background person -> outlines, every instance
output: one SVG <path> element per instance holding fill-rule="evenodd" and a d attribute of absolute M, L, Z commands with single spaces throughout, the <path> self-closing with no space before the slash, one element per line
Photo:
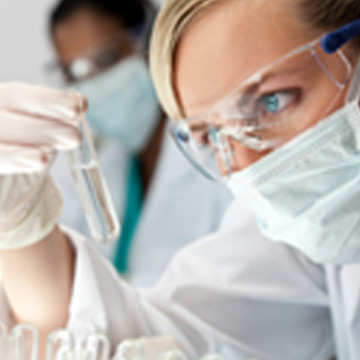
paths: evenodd
<path fill-rule="evenodd" d="M 37 324 L 45 332 L 55 324 L 65 324 L 79 334 L 85 331 L 90 320 L 109 334 L 114 344 L 123 338 L 144 335 L 172 334 L 192 356 L 197 357 L 211 349 L 217 349 L 229 358 L 239 359 L 251 356 L 270 359 L 328 359 L 336 354 L 339 359 L 357 359 L 359 354 L 357 338 L 359 333 L 359 258 L 354 257 L 352 266 L 317 266 L 292 247 L 280 242 L 270 242 L 260 236 L 251 225 L 251 220 L 237 208 L 238 204 L 229 211 L 238 218 L 238 228 L 226 229 L 190 245 L 177 256 L 156 287 L 147 291 L 137 291 L 122 282 L 111 268 L 78 235 L 49 226 L 50 235 L 34 232 L 32 242 L 25 236 L 10 237 L 21 226 L 30 225 L 35 232 L 34 221 L 50 214 L 38 210 L 33 217 L 26 217 L 25 222 L 16 221 L 11 233 L 5 231 L 1 246 L 13 249 L 1 252 L 4 275 L 4 286 L 9 304 L 18 321 L 25 320 Z M 250 115 L 260 105 L 262 109 L 255 115 L 292 111 L 306 102 L 316 99 L 321 84 L 321 101 L 300 109 L 310 111 L 295 133 L 284 131 L 282 135 L 301 135 L 281 148 L 255 154 L 255 147 L 262 145 L 264 140 L 280 140 L 273 137 L 282 127 L 263 133 L 264 128 L 252 127 L 257 131 L 248 139 L 249 132 L 229 133 L 220 126 L 225 122 L 218 122 L 215 130 L 224 130 L 220 135 L 231 136 L 236 142 L 230 144 L 237 152 L 227 152 L 226 144 L 214 132 L 201 139 L 219 147 L 221 171 L 234 171 L 226 156 L 238 156 L 248 171 L 288 149 L 290 143 L 301 149 L 303 137 L 339 120 L 336 114 L 343 114 L 350 131 L 339 132 L 339 136 L 357 131 L 350 123 L 359 119 L 356 102 L 345 105 L 345 93 L 349 93 L 351 81 L 344 82 L 342 65 L 348 61 L 349 79 L 356 79 L 354 68 L 359 52 L 358 46 L 354 43 L 334 51 L 333 56 L 323 51 L 314 40 L 318 35 L 341 26 L 358 17 L 353 11 L 358 8 L 356 3 L 339 1 L 334 8 L 322 1 L 317 3 L 325 17 L 319 21 L 317 8 L 313 14 L 314 2 L 287 2 L 276 0 L 270 3 L 265 0 L 189 1 L 169 0 L 160 16 L 154 39 L 153 64 L 159 67 L 155 73 L 157 85 L 173 92 L 165 91 L 164 104 L 173 118 L 195 114 L 218 115 L 209 110 L 225 97 L 223 104 L 234 104 L 227 94 L 235 87 L 241 101 L 236 103 L 243 112 L 243 104 Z M 76 130 L 50 112 L 54 103 L 41 101 L 42 116 L 35 117 L 22 102 L 15 102 L 14 108 L 28 115 L 23 122 L 29 126 L 35 120 L 37 130 L 42 121 L 53 123 L 54 127 L 69 131 L 67 147 L 74 146 Z M 18 157 L 4 157 L 13 168 L 2 170 L 16 194 L 16 183 L 8 175 L 27 168 L 23 163 L 26 158 L 23 151 Z M 13 99 L 26 99 L 33 109 L 39 107 L 37 88 L 30 88 Z M 54 135 L 53 147 L 64 148 L 58 133 L 46 132 L 43 123 L 45 140 L 36 142 L 35 150 L 41 154 L 42 142 Z M 53 207 L 58 204 L 43 188 L 39 197 Z M 12 109 L 11 97 L 6 97 L 10 89 L 5 85 L 6 93 L 0 97 L 8 109 Z M 204 129 L 203 115 L 189 120 L 200 120 L 192 131 Z M 281 82 L 290 80 L 298 85 L 278 89 Z M 216 107 L 223 121 L 230 108 Z M 253 80 L 272 81 L 276 94 L 269 84 L 254 84 Z M 8 132 L 2 135 L 25 137 L 21 131 Z M 330 113 L 322 111 L 325 102 L 333 104 Z M 246 103 L 254 95 L 258 95 L 262 94 L 259 101 Z M 351 142 L 342 143 L 351 147 L 359 143 L 354 137 Z M 52 96 L 56 104 L 62 99 L 60 94 Z M 355 256 L 360 245 L 352 242 Z M 54 211 L 50 224 L 54 225 L 57 218 Z M 59 311 L 52 319 L 54 303 Z M 188 70 L 196 71 L 197 77 L 189 76 Z M 63 106 L 73 108 L 69 98 Z M 57 262 L 49 261 L 55 251 Z M 47 171 L 38 160 L 35 165 Z M 330 127 L 332 135 L 336 135 L 336 128 Z M 255 72 L 250 82 L 244 81 Z M 24 243 L 31 246 L 18 249 Z M 338 235 L 345 229 L 338 227 Z M 5 220 L 6 210 L 0 218 Z M 211 46 L 207 43 L 210 34 Z M 15 159 L 24 160 L 20 164 Z M 190 135 L 184 132 L 177 135 Z"/>
<path fill-rule="evenodd" d="M 98 250 L 107 256 L 114 264 L 118 271 L 137 285 L 151 285 L 157 280 L 174 253 L 191 241 L 216 229 L 224 211 L 230 200 L 230 195 L 218 186 L 203 179 L 182 157 L 169 135 L 165 117 L 157 101 L 146 62 L 148 40 L 156 10 L 147 0 L 120 1 L 116 0 L 62 0 L 54 8 L 50 17 L 50 27 L 51 35 L 58 57 L 56 69 L 63 77 L 67 86 L 74 86 L 87 97 L 89 104 L 87 119 L 97 138 L 99 160 L 122 224 L 122 232 L 116 244 L 97 246 Z M 83 211 L 78 201 L 75 187 L 65 158 L 60 158 L 53 171 L 55 177 L 63 189 L 64 207 L 60 221 L 82 232 L 87 232 Z M 196 214 L 203 215 L 194 223 Z"/>

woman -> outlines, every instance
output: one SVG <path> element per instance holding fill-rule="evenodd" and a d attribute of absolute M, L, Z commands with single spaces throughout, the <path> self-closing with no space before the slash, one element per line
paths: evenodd
<path fill-rule="evenodd" d="M 18 251 L 2 251 L 1 256 L 4 272 L 4 287 L 9 304 L 17 319 L 36 323 L 45 332 L 55 324 L 65 324 L 80 334 L 91 319 L 100 329 L 107 331 L 114 344 L 125 337 L 171 334 L 195 358 L 210 350 L 216 350 L 230 359 L 262 358 L 271 359 L 359 359 L 359 336 L 359 241 L 342 242 L 346 231 L 356 232 L 351 204 L 356 195 L 352 190 L 351 179 L 357 171 L 348 176 L 346 164 L 357 165 L 352 157 L 358 144 L 356 124 L 359 120 L 356 65 L 359 55 L 358 43 L 352 39 L 360 32 L 358 23 L 352 23 L 317 42 L 317 37 L 360 17 L 358 4 L 354 1 L 332 1 L 234 0 L 169 0 L 164 6 L 156 26 L 152 50 L 152 68 L 159 95 L 170 116 L 178 121 L 173 127 L 173 134 L 190 160 L 208 174 L 225 178 L 237 194 L 241 194 L 261 219 L 261 226 L 272 235 L 274 227 L 284 215 L 287 232 L 273 232 L 304 251 L 307 238 L 297 239 L 296 221 L 289 223 L 290 218 L 323 201 L 317 197 L 334 189 L 341 195 L 316 215 L 322 219 L 325 212 L 328 226 L 339 217 L 336 234 L 341 246 L 332 252 L 332 237 L 318 225 L 316 216 L 306 220 L 306 231 L 314 223 L 315 233 L 325 237 L 317 240 L 316 252 L 305 251 L 309 255 L 323 259 L 326 265 L 317 266 L 293 248 L 281 242 L 266 241 L 249 229 L 248 220 L 237 204 L 229 211 L 238 216 L 238 227 L 225 229 L 186 248 L 175 258 L 157 287 L 146 292 L 136 292 L 118 280 L 113 272 L 74 234 L 48 226 L 48 232 L 36 232 L 32 238 L 16 236 L 16 243 L 5 232 L 2 243 L 13 249 L 33 243 Z M 310 174 L 317 175 L 319 153 L 330 167 L 325 173 L 327 181 L 319 183 L 306 177 Z M 52 300 L 59 304 L 57 318 L 43 307 Z M 264 178 L 271 180 L 278 173 L 288 175 L 263 189 Z M 45 183 L 40 199 L 53 205 Z M 296 171 L 284 173 L 273 167 L 275 162 L 286 170 L 300 164 Z M 35 289 L 23 289 L 29 279 L 38 279 Z M 60 135 L 55 143 L 57 148 L 73 146 L 73 142 L 62 143 Z M 328 261 L 342 263 L 351 260 L 352 266 L 328 266 Z M 31 99 L 37 105 L 34 88 L 22 97 Z M 56 245 L 59 264 L 49 262 Z M 30 269 L 25 278 L 16 267 L 21 260 L 23 269 Z M 69 131 L 69 121 L 52 125 Z M 304 157 L 302 151 L 308 145 L 312 151 L 310 157 Z M 37 293 L 46 294 L 48 299 L 38 303 Z M 208 167 L 204 161 L 214 159 L 216 167 Z M 291 186 L 298 173 L 302 175 L 295 188 Z M 269 201 L 262 201 L 262 194 L 275 196 Z M 56 215 L 41 224 L 56 223 Z M 41 113 L 46 117 L 51 109 L 45 106 Z M 335 142 L 342 150 L 327 149 Z M 37 210 L 37 219 L 44 219 L 43 212 Z M 287 197 L 277 193 L 279 187 L 284 190 Z M 60 286 L 51 288 L 55 278 Z M 27 294 L 26 304 L 20 299 Z M 43 257 L 44 263 L 33 260 Z M 75 252 L 66 238 L 71 239 Z M 297 201 L 290 197 L 295 192 Z M 268 217 L 274 213 L 275 220 Z"/>
<path fill-rule="evenodd" d="M 53 69 L 61 74 L 67 87 L 75 87 L 87 97 L 89 104 L 87 119 L 97 138 L 99 161 L 110 188 L 122 226 L 121 236 L 115 244 L 94 244 L 100 252 L 113 262 L 118 271 L 135 285 L 150 286 L 159 278 L 173 254 L 191 241 L 216 229 L 231 197 L 217 185 L 209 183 L 196 173 L 183 158 L 169 136 L 164 114 L 160 109 L 145 60 L 148 40 L 153 21 L 155 10 L 151 4 L 143 0 L 135 0 L 131 2 L 114 0 L 62 0 L 52 10 L 49 27 L 58 59 Z M 87 229 L 82 209 L 79 203 L 66 158 L 60 157 L 53 168 L 52 174 L 61 186 L 64 197 L 64 205 L 61 222 L 85 234 Z M 197 213 L 202 213 L 202 220 L 194 223 L 193 218 Z M 176 175 L 172 164 L 177 164 Z"/>

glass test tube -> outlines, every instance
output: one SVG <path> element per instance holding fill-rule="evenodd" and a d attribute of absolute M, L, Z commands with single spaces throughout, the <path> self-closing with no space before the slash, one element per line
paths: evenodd
<path fill-rule="evenodd" d="M 58 360 L 63 358 L 68 351 L 73 351 L 74 347 L 74 340 L 73 336 L 69 331 L 64 329 L 59 329 L 61 330 L 56 330 L 52 332 L 49 336 L 47 340 L 46 351 L 46 360 Z"/>
<path fill-rule="evenodd" d="M 223 360 L 223 357 L 221 355 L 213 353 L 214 354 L 209 354 L 202 358 L 201 360 Z"/>
<path fill-rule="evenodd" d="M 160 355 L 158 358 L 158 360 L 188 360 L 188 359 L 184 353 L 180 350 L 179 349 L 176 349 L 169 351 Z"/>
<path fill-rule="evenodd" d="M 115 212 L 106 183 L 102 175 L 98 162 L 90 131 L 85 120 L 85 115 L 83 115 L 80 122 L 79 128 L 82 134 L 82 141 L 79 147 L 68 152 L 68 157 L 71 169 L 80 198 L 91 234 L 95 241 L 102 243 L 107 243 L 116 240 L 120 232 L 120 225 Z"/>
<path fill-rule="evenodd" d="M 129 340 L 124 340 L 123 342 L 118 345 L 115 356 L 112 360 L 146 360 L 145 350 L 143 345 L 142 345 L 141 341 L 128 339 Z"/>
<path fill-rule="evenodd" d="M 15 326 L 12 330 L 9 335 L 8 342 L 8 350 L 7 355 L 9 360 L 37 360 L 38 356 L 38 333 L 35 327 L 31 325 L 24 324 L 20 324 Z"/>
<path fill-rule="evenodd" d="M 93 360 L 110 360 L 110 342 L 106 335 L 99 333 L 92 333 L 85 338 L 82 345 L 82 351 L 86 359 Z"/>

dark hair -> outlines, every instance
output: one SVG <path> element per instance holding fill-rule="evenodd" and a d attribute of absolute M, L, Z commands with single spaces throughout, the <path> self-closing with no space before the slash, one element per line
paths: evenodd
<path fill-rule="evenodd" d="M 62 0 L 51 10 L 49 18 L 49 28 L 51 35 L 55 27 L 60 23 L 65 20 L 75 12 L 81 8 L 92 9 L 114 18 L 118 18 L 120 24 L 125 25 L 126 28 L 137 31 L 137 34 L 141 34 L 141 36 L 143 47 L 143 53 L 146 59 L 148 56 L 148 50 L 151 34 L 157 11 L 156 7 L 148 0 Z"/>
<path fill-rule="evenodd" d="M 79 9 L 84 8 L 89 8 L 103 13 L 103 14 L 118 18 L 120 22 L 128 28 L 137 28 L 147 23 L 149 16 L 154 16 L 155 10 L 154 6 L 147 0 L 61 0 L 51 11 L 49 19 L 49 29 L 51 33 L 55 26 L 70 16 Z"/>

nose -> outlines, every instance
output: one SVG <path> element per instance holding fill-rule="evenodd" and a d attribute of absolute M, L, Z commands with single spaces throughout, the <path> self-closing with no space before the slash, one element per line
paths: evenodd
<path fill-rule="evenodd" d="M 232 150 L 233 162 L 232 168 L 232 172 L 235 172 L 243 170 L 261 159 L 272 151 L 272 149 L 269 149 L 261 151 L 254 150 L 234 139 L 230 138 L 229 143 Z"/>

